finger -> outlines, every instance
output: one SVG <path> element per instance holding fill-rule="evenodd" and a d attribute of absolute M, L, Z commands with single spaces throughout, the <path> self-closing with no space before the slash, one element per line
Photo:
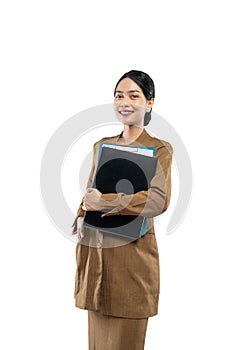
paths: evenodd
<path fill-rule="evenodd" d="M 83 222 L 82 220 L 80 227 L 80 235 L 82 239 L 84 236 L 84 227 Z"/>
<path fill-rule="evenodd" d="M 87 203 L 86 205 L 86 210 L 89 211 L 90 209 L 90 207 Z"/>
<path fill-rule="evenodd" d="M 90 200 L 89 202 L 89 200 L 85 202 L 85 205 L 88 211 L 89 210 L 91 209 L 88 209 L 92 207 L 92 201 Z"/>
<path fill-rule="evenodd" d="M 84 217 L 78 217 L 78 227 L 77 231 L 78 235 L 78 239 L 79 241 L 83 238 L 84 234 L 83 225 Z"/>
<path fill-rule="evenodd" d="M 87 188 L 87 191 L 88 193 L 93 191 L 95 189 L 91 188 Z"/>
<path fill-rule="evenodd" d="M 92 211 L 97 210 L 95 208 L 89 205 L 87 207 L 87 211 Z"/>
<path fill-rule="evenodd" d="M 86 204 L 87 204 L 85 199 L 84 198 L 83 205 L 85 211 L 86 209 Z"/>

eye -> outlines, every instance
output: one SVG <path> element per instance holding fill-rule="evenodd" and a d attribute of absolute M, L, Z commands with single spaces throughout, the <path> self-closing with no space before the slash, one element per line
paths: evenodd
<path fill-rule="evenodd" d="M 124 95 L 115 95 L 115 99 L 121 99 L 123 96 Z"/>
<path fill-rule="evenodd" d="M 132 95 L 130 96 L 132 99 L 136 99 L 140 97 L 137 95 Z"/>

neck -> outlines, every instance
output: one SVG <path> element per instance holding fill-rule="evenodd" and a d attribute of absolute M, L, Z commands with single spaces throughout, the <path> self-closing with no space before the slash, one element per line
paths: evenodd
<path fill-rule="evenodd" d="M 144 128 L 143 127 L 139 127 L 134 125 L 124 125 L 124 130 L 122 135 L 122 139 L 127 142 L 130 141 L 137 139 L 137 138 L 142 132 Z"/>

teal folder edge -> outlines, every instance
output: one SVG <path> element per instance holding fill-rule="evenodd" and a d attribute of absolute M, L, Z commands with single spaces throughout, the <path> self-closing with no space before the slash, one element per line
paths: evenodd
<path fill-rule="evenodd" d="M 153 156 L 157 155 L 156 154 L 156 148 L 151 146 L 138 146 L 133 145 L 129 146 L 125 145 L 123 145 L 121 146 L 128 147 L 135 147 L 143 149 L 149 149 L 153 151 Z M 144 218 L 140 234 L 140 236 L 144 236 L 146 233 L 147 219 L 145 216 Z M 103 145 L 107 144 L 108 145 L 115 145 L 120 146 L 122 145 L 115 144 L 113 143 L 103 142 L 99 144 L 98 160 L 99 160 L 102 150 Z"/>
<path fill-rule="evenodd" d="M 100 153 L 101 155 L 103 145 L 110 145 L 128 147 L 136 147 L 142 149 L 148 149 L 153 151 L 153 156 L 157 155 L 156 154 L 156 148 L 151 146 L 144 146 L 124 145 L 115 144 L 113 143 L 103 142 L 101 143 L 100 143 L 99 147 L 98 160 L 100 156 Z"/>

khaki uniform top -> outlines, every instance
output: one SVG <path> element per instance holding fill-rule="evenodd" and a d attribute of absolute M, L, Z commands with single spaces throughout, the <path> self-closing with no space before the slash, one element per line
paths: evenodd
<path fill-rule="evenodd" d="M 139 137 L 129 145 L 139 145 L 155 147 L 158 160 L 156 174 L 152 179 L 148 191 L 142 191 L 129 195 L 122 193 L 112 193 L 102 194 L 101 199 L 108 210 L 101 215 L 141 215 L 147 217 L 146 234 L 138 239 L 127 244 L 109 247 L 108 241 L 105 245 L 105 235 L 96 230 L 95 240 L 96 245 L 82 244 L 82 238 L 76 246 L 76 261 L 77 265 L 74 290 L 75 304 L 78 308 L 98 311 L 106 315 L 130 318 L 143 318 L 157 315 L 160 288 L 159 257 L 154 228 L 154 218 L 164 212 L 169 205 L 171 192 L 171 169 L 173 149 L 170 143 L 151 136 L 144 128 Z M 119 135 L 103 138 L 95 143 L 93 147 L 93 162 L 87 186 L 91 187 L 98 161 L 99 146 L 101 142 L 121 144 L 122 131 Z M 77 218 L 84 215 L 85 211 L 81 208 L 83 203 L 83 197 L 73 224 L 73 234 L 77 234 Z"/>

